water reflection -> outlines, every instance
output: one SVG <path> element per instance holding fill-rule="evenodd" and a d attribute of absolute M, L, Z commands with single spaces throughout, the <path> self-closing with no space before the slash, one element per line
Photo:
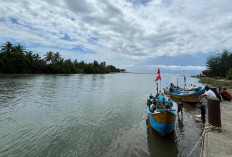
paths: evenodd
<path fill-rule="evenodd" d="M 183 120 L 183 116 L 181 115 L 176 116 L 178 117 L 178 126 L 181 131 L 183 130 L 184 125 Z"/>
<path fill-rule="evenodd" d="M 178 150 L 176 146 L 176 140 L 174 132 L 169 135 L 164 137 L 159 135 L 156 131 L 153 130 L 149 122 L 149 118 L 148 115 L 146 120 L 147 128 L 147 137 L 148 147 L 151 156 L 162 157 L 177 157 L 178 155 Z"/>
<path fill-rule="evenodd" d="M 195 103 L 188 103 L 184 102 L 183 111 L 183 115 L 179 114 L 177 117 L 176 127 L 175 130 L 175 134 L 177 141 L 177 147 L 179 151 L 179 155 L 180 157 L 185 156 L 187 156 L 195 144 L 197 140 L 200 135 L 201 131 L 204 126 L 201 124 L 197 123 L 195 119 L 194 120 L 194 115 L 195 115 L 198 109 Z M 200 154 L 200 149 L 201 145 L 198 145 L 198 146 L 192 155 L 195 156 L 199 156 Z"/>
<path fill-rule="evenodd" d="M 5 107 L 13 106 L 18 103 L 16 102 L 19 100 L 23 97 L 27 95 L 27 92 L 25 92 L 27 89 L 32 87 L 35 85 L 31 82 L 33 81 L 35 76 L 31 77 L 31 75 L 0 75 L 0 100 L 1 104 L 0 105 L 0 109 L 4 108 Z M 24 94 L 21 94 L 22 93 Z"/>

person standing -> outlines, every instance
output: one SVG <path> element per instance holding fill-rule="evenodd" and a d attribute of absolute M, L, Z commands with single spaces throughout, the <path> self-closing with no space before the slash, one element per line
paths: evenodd
<path fill-rule="evenodd" d="M 200 101 L 205 97 L 207 98 L 207 99 L 211 97 L 212 99 L 212 97 L 217 98 L 215 93 L 211 90 L 210 89 L 207 84 L 205 87 L 205 93 L 204 93 L 198 97 L 200 98 L 199 99 L 201 104 L 199 108 L 200 108 L 201 112 L 201 119 L 204 123 L 205 121 L 205 115 L 206 113 L 205 104 Z"/>
<path fill-rule="evenodd" d="M 201 119 L 205 124 L 205 117 L 206 113 L 205 104 L 201 102 L 200 101 L 200 106 L 198 107 L 201 111 Z"/>
<path fill-rule="evenodd" d="M 183 115 L 183 102 L 181 98 L 180 97 L 178 102 L 177 103 L 178 111 L 178 115 L 179 117 L 179 112 L 181 112 L 182 117 Z"/>

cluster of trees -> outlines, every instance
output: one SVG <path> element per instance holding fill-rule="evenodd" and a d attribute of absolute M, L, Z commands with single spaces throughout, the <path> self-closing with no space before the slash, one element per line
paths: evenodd
<path fill-rule="evenodd" d="M 106 62 L 97 63 L 99 62 L 95 60 L 94 59 L 93 63 L 86 63 L 83 61 L 78 62 L 77 59 L 73 61 L 69 59 L 64 60 L 61 56 L 59 52 L 55 52 L 55 53 L 51 51 L 47 52 L 44 58 L 42 58 L 37 54 L 35 54 L 31 51 L 27 51 L 24 47 L 19 44 L 14 45 L 9 42 L 7 42 L 1 46 L 0 57 L 0 73 L 61 73 L 65 74 L 82 73 L 100 73 L 121 72 L 125 72 L 125 69 L 119 69 L 112 65 L 106 65 Z"/>
<path fill-rule="evenodd" d="M 206 64 L 207 68 L 206 70 L 202 71 L 202 73 L 204 76 L 208 76 L 210 77 L 214 76 L 221 77 L 227 77 L 228 79 L 232 79 L 232 53 L 225 49 L 222 53 L 214 54 L 207 58 Z"/>

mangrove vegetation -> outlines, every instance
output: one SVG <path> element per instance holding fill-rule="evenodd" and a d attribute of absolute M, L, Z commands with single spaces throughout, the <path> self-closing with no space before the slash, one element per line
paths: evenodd
<path fill-rule="evenodd" d="M 0 57 L 0 73 L 29 73 L 36 74 L 41 73 L 50 74 L 48 73 L 57 74 L 67 74 L 86 73 L 90 74 L 91 73 L 101 73 L 120 72 L 124 72 L 127 70 L 114 67 L 116 66 L 111 65 L 107 65 L 105 61 L 99 63 L 99 62 L 95 60 L 91 63 L 85 63 L 83 60 L 79 61 L 76 58 L 73 62 L 71 59 L 66 59 L 62 58 L 59 52 L 55 52 L 51 51 L 47 52 L 43 58 L 37 54 L 36 54 L 31 51 L 26 51 L 25 47 L 19 44 L 14 45 L 10 42 L 6 42 L 1 46 Z"/>

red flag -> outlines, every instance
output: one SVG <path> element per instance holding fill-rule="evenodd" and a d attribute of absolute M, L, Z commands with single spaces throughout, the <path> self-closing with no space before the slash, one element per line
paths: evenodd
<path fill-rule="evenodd" d="M 156 79 L 155 81 L 161 80 L 161 78 L 160 74 L 159 74 Z"/>
<path fill-rule="evenodd" d="M 158 68 L 157 74 L 159 75 L 160 73 L 160 69 Z"/>
<path fill-rule="evenodd" d="M 160 71 L 159 67 L 157 73 L 158 74 L 157 79 L 156 77 L 155 81 L 161 80 Z"/>

